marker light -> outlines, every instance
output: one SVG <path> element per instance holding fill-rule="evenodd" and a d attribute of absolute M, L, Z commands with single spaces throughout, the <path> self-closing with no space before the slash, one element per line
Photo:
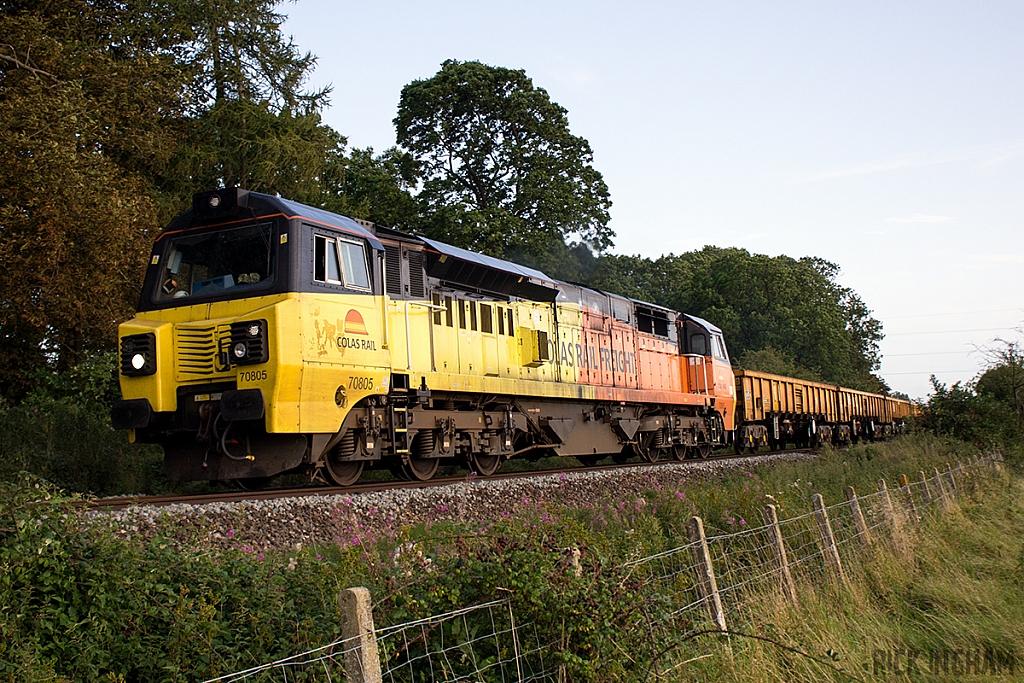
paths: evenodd
<path fill-rule="evenodd" d="M 221 201 L 220 196 L 215 194 L 210 197 L 209 202 L 209 206 L 215 209 L 220 205 Z"/>
<path fill-rule="evenodd" d="M 144 366 L 146 362 L 144 355 L 140 353 L 137 353 L 132 356 L 131 360 L 131 364 L 133 368 L 137 370 L 141 370 Z"/>
<path fill-rule="evenodd" d="M 247 333 L 249 337 L 256 337 L 260 334 L 261 328 L 258 323 L 254 323 L 249 325 L 247 329 Z"/>
<path fill-rule="evenodd" d="M 233 352 L 236 358 L 243 359 L 247 354 L 247 348 L 245 343 L 241 342 L 235 344 L 233 348 Z"/>

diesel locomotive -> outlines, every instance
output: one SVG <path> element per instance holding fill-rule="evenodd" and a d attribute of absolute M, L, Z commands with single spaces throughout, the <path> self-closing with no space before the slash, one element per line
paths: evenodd
<path fill-rule="evenodd" d="M 283 472 L 305 472 L 343 486 L 357 481 L 366 466 L 386 466 L 403 478 L 429 480 L 443 461 L 489 476 L 510 457 L 572 456 L 588 464 L 606 456 L 648 459 L 706 457 L 717 444 L 753 448 L 798 432 L 810 439 L 841 439 L 843 418 L 854 431 L 868 418 L 882 433 L 897 428 L 898 414 L 809 413 L 809 400 L 789 412 L 758 407 L 732 369 L 721 330 L 707 321 L 651 304 L 556 280 L 530 268 L 264 194 L 229 188 L 195 195 L 192 208 L 176 218 L 155 241 L 135 317 L 119 326 L 120 382 L 123 398 L 112 409 L 112 423 L 136 441 L 162 445 L 165 474 L 177 480 L 261 480 Z"/>

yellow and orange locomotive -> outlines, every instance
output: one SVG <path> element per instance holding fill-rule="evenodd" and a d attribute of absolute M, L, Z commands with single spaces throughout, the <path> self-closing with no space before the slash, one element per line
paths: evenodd
<path fill-rule="evenodd" d="M 434 241 L 361 222 L 277 197 L 232 188 L 195 195 L 192 209 L 175 219 L 155 242 L 136 317 L 120 326 L 120 377 L 123 399 L 112 408 L 112 423 L 140 441 L 163 445 L 166 474 L 178 480 L 260 479 L 284 472 L 306 471 L 345 486 L 357 480 L 366 465 L 385 465 L 406 478 L 428 479 L 442 461 L 458 463 L 486 476 L 512 456 L 570 455 L 589 463 L 610 454 L 620 458 L 637 455 L 648 460 L 707 456 L 713 446 L 731 441 L 748 446 L 766 441 L 773 415 L 736 424 L 736 384 L 721 331 L 706 321 L 654 305 L 554 280 L 538 271 Z"/>

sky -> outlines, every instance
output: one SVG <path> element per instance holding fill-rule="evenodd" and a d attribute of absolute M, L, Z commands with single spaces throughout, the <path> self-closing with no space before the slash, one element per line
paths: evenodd
<path fill-rule="evenodd" d="M 447 58 L 521 69 L 568 111 L 571 132 L 588 140 L 611 194 L 615 253 L 653 257 L 715 245 L 771 255 L 820 256 L 841 266 L 840 284 L 856 291 L 885 327 L 880 374 L 892 388 L 923 399 L 930 392 L 929 373 L 945 384 L 973 379 L 986 363 L 985 349 L 1023 338 L 1024 305 L 1024 3 L 1016 2 L 532 2 L 408 2 L 342 3 L 325 0 L 301 0 L 278 8 L 289 17 L 284 27 L 300 48 L 319 57 L 310 85 L 333 87 L 324 121 L 348 137 L 350 146 L 380 151 L 396 144 L 393 122 L 403 85 L 433 76 Z"/>

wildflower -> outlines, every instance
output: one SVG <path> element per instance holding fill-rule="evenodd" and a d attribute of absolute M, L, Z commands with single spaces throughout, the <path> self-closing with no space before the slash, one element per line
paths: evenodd
<path fill-rule="evenodd" d="M 235 530 L 233 529 L 229 529 L 226 533 L 226 537 L 230 539 L 231 538 L 233 538 L 235 534 Z"/>
<path fill-rule="evenodd" d="M 294 571 L 297 566 L 297 557 L 291 557 L 287 567 L 287 571 Z"/>
<path fill-rule="evenodd" d="M 567 479 L 567 477 L 565 473 L 561 473 L 559 478 L 561 482 L 565 482 Z"/>
<path fill-rule="evenodd" d="M 745 519 L 741 518 L 739 521 L 739 525 L 742 526 L 746 525 L 746 523 Z"/>
<path fill-rule="evenodd" d="M 322 555 L 317 553 L 316 558 L 318 561 L 322 561 L 324 559 Z"/>
<path fill-rule="evenodd" d="M 258 554 L 257 559 L 258 561 L 262 561 L 264 558 L 264 552 L 263 554 L 262 552 Z"/>
<path fill-rule="evenodd" d="M 677 499 L 681 499 L 685 497 L 685 494 L 677 490 L 675 493 Z"/>

